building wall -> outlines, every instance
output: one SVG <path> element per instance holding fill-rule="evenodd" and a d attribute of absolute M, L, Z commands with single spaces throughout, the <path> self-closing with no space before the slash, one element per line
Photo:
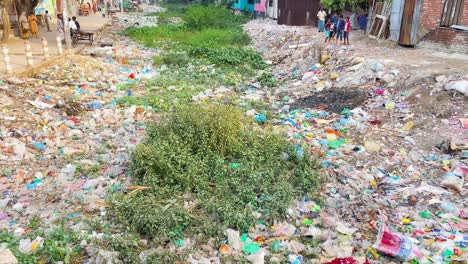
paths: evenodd
<path fill-rule="evenodd" d="M 248 0 L 239 0 L 232 6 L 235 10 L 236 9 L 243 11 L 248 10 L 246 11 L 253 12 L 254 10 L 254 5 L 248 3 Z"/>
<path fill-rule="evenodd" d="M 420 48 L 421 47 L 445 51 L 457 52 L 461 53 L 468 54 L 468 32 L 455 30 L 448 28 L 441 27 L 432 31 L 423 38 L 419 44 Z"/>
<path fill-rule="evenodd" d="M 299 26 L 304 26 L 317 25 L 317 16 L 316 16 L 320 6 L 320 0 L 278 0 L 278 24 L 292 25 Z"/>
<path fill-rule="evenodd" d="M 265 13 L 266 11 L 266 1 L 268 0 L 260 0 L 260 2 L 259 3 L 255 3 L 254 5 L 254 9 L 255 11 Z"/>
<path fill-rule="evenodd" d="M 270 6 L 270 0 L 267 0 L 267 8 L 266 13 L 267 11 L 267 16 L 274 19 L 278 19 L 278 0 L 272 0 L 272 6 Z"/>
<path fill-rule="evenodd" d="M 467 26 L 468 26 L 468 0 L 465 0 L 464 3 L 464 8 L 462 20 L 462 25 Z"/>
<path fill-rule="evenodd" d="M 423 3 L 421 15 L 420 20 L 421 26 L 426 29 L 432 30 L 438 28 L 440 24 L 443 11 L 445 0 L 424 0 Z M 464 3 L 463 14 L 461 22 L 462 26 L 468 26 L 468 0 L 465 0 Z"/>

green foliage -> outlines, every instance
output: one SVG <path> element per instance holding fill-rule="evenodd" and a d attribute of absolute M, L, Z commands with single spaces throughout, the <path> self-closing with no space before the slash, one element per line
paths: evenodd
<path fill-rule="evenodd" d="M 257 79 L 257 80 L 262 86 L 271 87 L 275 87 L 277 83 L 276 84 L 276 80 L 273 74 L 271 73 L 263 72 Z"/>
<path fill-rule="evenodd" d="M 184 17 L 184 19 L 190 29 L 196 30 L 200 30 L 208 28 L 228 28 L 239 27 L 241 24 L 246 22 L 245 17 L 241 16 L 237 16 L 230 12 L 227 8 L 218 6 L 211 5 L 209 6 L 196 5 L 188 8 Z"/>
<path fill-rule="evenodd" d="M 326 9 L 341 12 L 339 11 L 343 11 L 346 5 L 348 4 L 353 10 L 358 7 L 359 4 L 362 4 L 368 2 L 365 0 L 320 0 L 320 2 L 325 8 Z"/>
<path fill-rule="evenodd" d="M 177 254 L 165 251 L 161 252 L 157 252 L 153 254 L 149 255 L 148 260 L 147 262 L 151 264 L 154 263 L 154 264 L 159 263 L 186 263 L 187 255 L 185 254 Z"/>
<path fill-rule="evenodd" d="M 201 48 L 194 48 L 190 49 L 188 53 L 190 56 L 207 58 L 211 63 L 221 65 L 225 64 L 232 65 L 236 65 L 249 64 L 252 68 L 257 69 L 265 69 L 267 66 L 260 54 L 257 52 L 252 50 L 236 48 L 207 48 L 203 47 Z"/>
<path fill-rule="evenodd" d="M 252 39 L 240 29 L 204 29 L 200 31 L 189 31 L 185 29 L 184 25 L 176 25 L 170 24 L 168 25 L 163 25 L 156 27 L 131 27 L 126 29 L 123 34 L 136 40 L 149 47 L 153 47 L 164 41 L 169 41 L 194 47 L 212 47 L 237 46 L 241 46 L 249 44 Z"/>
<path fill-rule="evenodd" d="M 195 47 L 211 47 L 238 46 L 243 46 L 249 44 L 251 40 L 249 36 L 240 29 L 219 29 L 211 28 L 209 29 L 204 29 L 200 31 L 193 33 L 186 34 L 186 37 L 178 37 L 177 39 L 179 43 L 183 43 Z"/>
<path fill-rule="evenodd" d="M 0 233 L 0 244 L 3 244 L 5 247 L 10 249 L 17 258 L 20 263 L 53 263 L 57 261 L 64 261 L 65 263 L 69 263 L 76 259 L 80 259 L 83 253 L 81 248 L 79 246 L 81 239 L 79 234 L 61 225 L 46 234 L 43 230 L 34 231 L 20 237 L 15 236 L 6 230 L 2 230 Z M 29 238 L 32 240 L 36 238 L 36 236 L 44 237 L 44 245 L 30 254 L 23 254 L 18 251 L 19 241 L 25 238 Z"/>
<path fill-rule="evenodd" d="M 181 67 L 187 65 L 188 61 L 186 54 L 174 52 L 168 52 L 170 53 L 166 53 L 162 56 L 162 60 L 164 64 L 168 65 L 172 65 Z"/>
<path fill-rule="evenodd" d="M 132 174 L 135 185 L 149 186 L 149 189 L 130 195 L 116 193 L 110 197 L 110 213 L 117 221 L 142 234 L 157 238 L 162 241 L 166 238 L 172 240 L 195 234 L 218 235 L 227 227 L 246 230 L 256 222 L 255 212 L 259 212 L 264 219 L 282 218 L 295 197 L 306 195 L 319 183 L 318 165 L 306 154 L 302 157 L 298 157 L 293 146 L 280 135 L 268 130 L 252 130 L 250 122 L 245 120 L 240 110 L 227 106 L 208 106 L 198 105 L 182 107 L 167 116 L 160 124 L 151 126 L 147 130 L 147 137 L 135 150 L 132 161 Z"/>

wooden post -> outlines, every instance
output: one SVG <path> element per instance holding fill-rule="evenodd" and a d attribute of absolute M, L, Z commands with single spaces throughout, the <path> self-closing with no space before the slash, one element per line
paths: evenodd
<path fill-rule="evenodd" d="M 47 60 L 49 59 L 49 51 L 47 39 L 44 36 L 42 39 L 42 46 L 44 59 Z"/>
<path fill-rule="evenodd" d="M 61 37 L 59 35 L 56 37 L 58 52 L 58 54 L 61 55 L 63 54 L 62 44 Z"/>
<path fill-rule="evenodd" d="M 2 17 L 3 15 L 3 41 L 4 43 L 8 42 L 11 32 L 11 27 L 10 18 L 7 9 L 7 7 L 9 3 L 7 0 L 3 0 Z"/>
<path fill-rule="evenodd" d="M 11 74 L 12 73 L 12 69 L 10 63 L 10 59 L 8 53 L 8 49 L 6 44 L 1 44 L 2 48 L 3 58 L 7 74 Z"/>
<path fill-rule="evenodd" d="M 28 67 L 33 67 L 33 61 L 31 48 L 30 43 L 30 42 L 26 40 L 24 41 L 26 57 L 27 61 Z"/>

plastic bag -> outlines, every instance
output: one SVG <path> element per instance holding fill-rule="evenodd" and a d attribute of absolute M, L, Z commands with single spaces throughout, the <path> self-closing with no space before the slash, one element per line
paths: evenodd
<path fill-rule="evenodd" d="M 386 226 L 382 225 L 379 230 L 379 235 L 378 233 L 377 239 L 373 247 L 377 250 L 383 253 L 396 258 L 401 261 L 407 261 L 416 258 L 419 260 L 422 258 L 422 254 L 417 247 L 410 239 L 404 236 L 390 232 Z"/>

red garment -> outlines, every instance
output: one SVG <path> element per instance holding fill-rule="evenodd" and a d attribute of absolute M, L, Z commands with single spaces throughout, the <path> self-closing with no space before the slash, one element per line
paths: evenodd
<path fill-rule="evenodd" d="M 349 20 L 347 22 L 346 20 L 344 31 L 346 32 L 350 32 L 351 28 L 351 24 Z"/>

